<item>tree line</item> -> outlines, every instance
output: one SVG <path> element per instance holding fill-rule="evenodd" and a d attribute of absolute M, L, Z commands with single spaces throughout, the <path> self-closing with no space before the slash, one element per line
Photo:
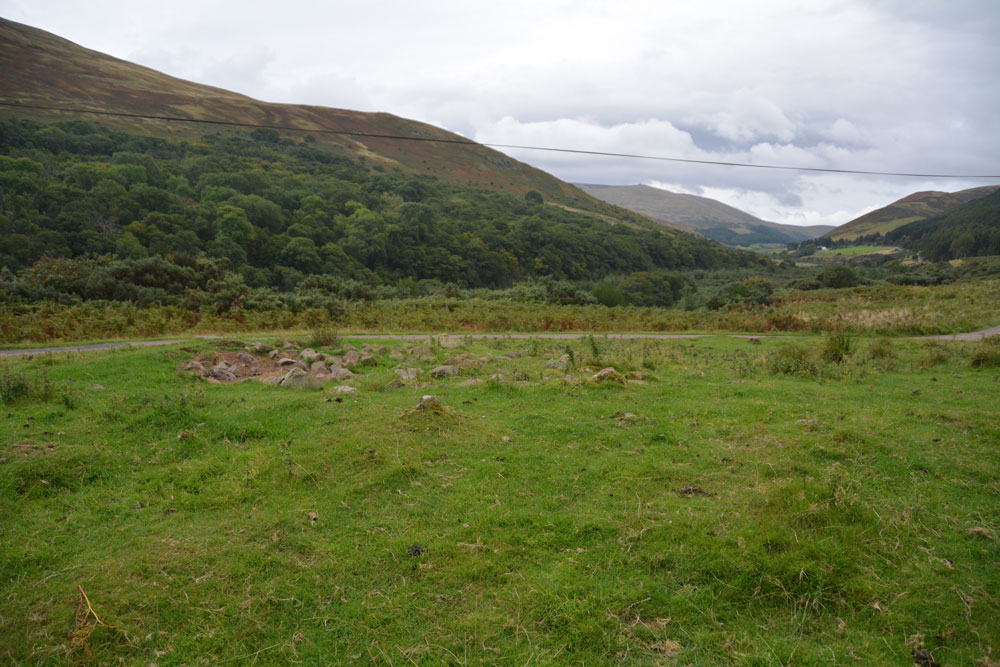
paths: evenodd
<path fill-rule="evenodd" d="M 410 281 L 435 281 L 464 288 L 505 288 L 524 280 L 580 281 L 641 272 L 655 277 L 668 270 L 762 267 L 768 261 L 750 253 L 733 251 L 690 235 L 619 224 L 544 204 L 535 192 L 526 197 L 472 189 L 348 158 L 320 147 L 309 137 L 293 140 L 266 129 L 240 133 L 210 133 L 195 139 L 179 140 L 124 133 L 82 120 L 45 124 L 22 120 L 0 121 L 0 268 L 10 275 L 29 275 L 38 284 L 40 271 L 52 273 L 50 282 L 85 298 L 133 299 L 146 286 L 159 297 L 194 290 L 209 293 L 231 283 L 290 292 L 324 280 L 375 287 Z M 678 283 L 659 277 L 659 283 L 674 293 Z"/>

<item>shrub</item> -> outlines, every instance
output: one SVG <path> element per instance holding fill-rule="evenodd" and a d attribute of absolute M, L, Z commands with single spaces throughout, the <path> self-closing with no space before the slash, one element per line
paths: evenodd
<path fill-rule="evenodd" d="M 811 360 L 808 349 L 796 343 L 788 343 L 774 350 L 769 356 L 767 362 L 768 371 L 773 374 L 795 375 L 806 377 L 813 377 L 819 374 L 819 367 L 817 363 Z"/>
<path fill-rule="evenodd" d="M 851 354 L 854 345 L 853 340 L 849 334 L 842 332 L 835 332 L 825 336 L 823 349 L 821 355 L 823 360 L 834 363 L 841 363 L 845 358 Z"/>
<path fill-rule="evenodd" d="M 945 363 L 949 360 L 950 356 L 948 349 L 940 343 L 933 342 L 925 344 L 925 351 L 919 360 L 920 367 L 928 368 L 940 365 Z"/>
<path fill-rule="evenodd" d="M 975 368 L 993 368 L 1000 367 L 1000 335 L 982 339 L 973 352 L 970 365 Z"/>
<path fill-rule="evenodd" d="M 601 305 L 611 307 L 620 306 L 624 300 L 624 296 L 620 288 L 608 282 L 601 282 L 595 286 L 593 292 L 594 296 Z"/>
<path fill-rule="evenodd" d="M 859 278 L 856 272 L 852 269 L 842 265 L 829 268 L 820 273 L 817 279 L 824 287 L 835 288 L 844 288 L 856 286 L 859 282 Z"/>
<path fill-rule="evenodd" d="M 891 339 L 885 337 L 881 337 L 870 343 L 867 349 L 867 358 L 874 360 L 884 360 L 895 359 L 897 356 L 893 347 Z"/>
<path fill-rule="evenodd" d="M 311 330 L 310 346 L 315 347 L 335 347 L 339 346 L 339 337 L 337 333 L 332 327 L 326 326 L 319 326 Z"/>
<path fill-rule="evenodd" d="M 26 396 L 31 392 L 32 384 L 27 376 L 22 372 L 5 370 L 2 376 L 0 376 L 0 404 L 6 404 L 11 403 L 22 397 Z"/>

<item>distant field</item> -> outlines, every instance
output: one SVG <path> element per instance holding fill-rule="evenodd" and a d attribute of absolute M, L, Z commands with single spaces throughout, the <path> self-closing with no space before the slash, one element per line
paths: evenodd
<path fill-rule="evenodd" d="M 759 243 L 741 247 L 744 249 L 753 251 L 768 255 L 775 254 L 784 250 L 787 248 L 787 244 L 778 243 L 762 244 Z"/>
<path fill-rule="evenodd" d="M 851 246 L 847 247 L 817 251 L 813 256 L 820 257 L 843 256 L 853 256 L 869 254 L 886 254 L 899 251 L 900 248 L 892 246 Z"/>
<path fill-rule="evenodd" d="M 999 644 L 1000 470 L 995 400 L 1000 349 L 994 341 L 974 344 L 806 337 L 795 340 L 609 341 L 599 338 L 573 341 L 489 340 L 447 350 L 435 342 L 400 361 L 391 353 L 417 344 L 392 341 L 351 381 L 358 395 L 289 390 L 257 383 L 213 384 L 179 370 L 186 360 L 236 354 L 239 342 L 201 342 L 180 346 L 0 361 L 0 569 L 0 655 L 9 663 L 167 664 L 377 662 L 381 663 L 780 664 L 846 663 L 911 665 L 919 648 L 946 665 L 995 659 Z M 589 382 L 596 370 L 608 366 L 633 374 L 625 384 Z M 459 375 L 434 379 L 429 369 L 449 361 L 462 366 Z M 412 411 L 425 393 L 439 397 L 442 411 Z M 393 385 L 399 367 L 421 369 L 422 377 Z"/>

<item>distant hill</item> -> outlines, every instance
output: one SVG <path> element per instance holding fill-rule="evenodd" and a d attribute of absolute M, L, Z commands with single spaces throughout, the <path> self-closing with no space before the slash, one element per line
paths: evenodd
<path fill-rule="evenodd" d="M 992 193 L 968 201 L 945 213 L 896 227 L 884 235 L 885 240 L 920 252 L 924 259 L 939 261 L 986 255 L 1000 255 L 1000 189 L 992 188 Z"/>
<path fill-rule="evenodd" d="M 914 193 L 886 206 L 861 216 L 835 229 L 825 236 L 830 239 L 851 241 L 860 237 L 876 234 L 886 235 L 893 230 L 908 224 L 936 216 L 957 208 L 964 204 L 986 196 L 998 190 L 1000 186 L 984 186 L 951 193 L 936 191 L 926 191 Z"/>
<path fill-rule="evenodd" d="M 713 199 L 687 194 L 678 193 L 645 185 L 617 186 L 590 184 L 576 184 L 579 188 L 601 200 L 641 213 L 668 226 L 688 231 L 693 231 L 705 237 L 730 246 L 747 246 L 760 243 L 794 243 L 815 238 L 833 230 L 834 226 L 816 226 L 802 227 L 765 221 L 740 210 Z"/>
<path fill-rule="evenodd" d="M 312 134 L 317 144 L 333 148 L 352 158 L 363 158 L 373 165 L 432 175 L 455 184 L 522 195 L 533 189 L 548 199 L 583 210 L 621 218 L 623 213 L 543 171 L 437 127 L 386 113 L 370 113 L 316 106 L 265 103 L 237 93 L 183 80 L 83 47 L 45 31 L 0 18 L 0 101 L 44 106 L 273 125 L 311 130 L 338 130 L 348 135 Z M 141 132 L 164 137 L 197 137 L 221 126 L 110 116 L 93 116 L 0 106 L 0 117 L 19 117 L 41 122 L 82 119 L 99 122 L 124 132 Z M 380 139 L 372 135 L 410 136 L 413 140 Z M 441 139 L 456 143 L 435 143 L 426 139 Z M 299 139 L 302 133 L 289 133 Z"/>

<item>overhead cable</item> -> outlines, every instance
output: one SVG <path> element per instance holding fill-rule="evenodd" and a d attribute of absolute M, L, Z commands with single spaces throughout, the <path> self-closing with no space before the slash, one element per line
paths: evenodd
<path fill-rule="evenodd" d="M 251 123 L 236 121 L 201 119 L 162 115 L 144 114 L 49 106 L 0 101 L 0 106 L 40 110 L 176 122 L 183 122 L 249 128 L 259 128 L 315 134 L 325 134 L 355 137 L 462 145 L 586 155 L 662 161 L 707 165 L 763 169 L 816 172 L 842 174 L 924 178 L 969 179 L 1000 179 L 1000 175 L 976 175 L 893 172 L 749 163 L 647 155 L 566 148 L 479 142 L 466 139 L 457 139 L 422 137 L 321 128 L 313 129 L 280 125 Z"/>

